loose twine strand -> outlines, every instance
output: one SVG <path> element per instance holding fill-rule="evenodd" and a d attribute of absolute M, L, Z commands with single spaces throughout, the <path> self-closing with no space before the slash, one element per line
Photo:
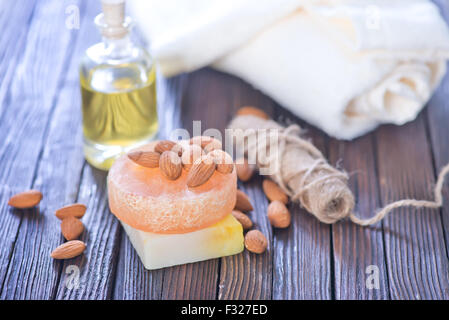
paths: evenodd
<path fill-rule="evenodd" d="M 366 226 L 375 224 L 385 218 L 389 213 L 395 209 L 403 207 L 427 208 L 436 209 L 442 207 L 443 203 L 443 187 L 445 179 L 449 172 L 449 164 L 446 164 L 441 170 L 438 176 L 436 185 L 435 185 L 433 193 L 434 193 L 434 201 L 423 200 L 409 199 L 400 200 L 389 204 L 377 212 L 372 218 L 366 219 L 361 219 L 352 213 L 350 215 L 350 220 L 359 225 Z"/>
<path fill-rule="evenodd" d="M 363 226 L 373 225 L 385 218 L 390 212 L 398 208 L 409 206 L 419 208 L 440 208 L 443 203 L 442 191 L 445 178 L 449 171 L 449 163 L 442 169 L 438 177 L 434 192 L 434 201 L 410 199 L 400 200 L 389 204 L 377 212 L 373 217 L 366 219 L 359 218 L 353 211 L 354 207 L 354 197 L 348 186 L 348 174 L 333 167 L 328 163 L 320 151 L 310 142 L 300 137 L 301 128 L 295 124 L 285 128 L 272 120 L 267 120 L 252 116 L 245 115 L 236 117 L 228 127 L 233 130 L 240 129 L 244 131 L 244 139 L 239 141 L 246 141 L 244 148 L 246 154 L 257 154 L 256 163 L 259 168 L 270 167 L 276 169 L 270 176 L 290 197 L 294 201 L 299 201 L 302 206 L 324 223 L 331 224 L 348 217 L 353 223 Z M 277 135 L 277 139 L 269 139 L 273 134 Z M 263 135 L 258 130 L 263 129 Z M 272 144 L 274 140 L 276 145 Z"/>

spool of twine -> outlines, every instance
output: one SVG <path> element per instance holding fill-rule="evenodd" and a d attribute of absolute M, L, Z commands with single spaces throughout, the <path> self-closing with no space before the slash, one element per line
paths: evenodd
<path fill-rule="evenodd" d="M 302 206 L 322 222 L 330 224 L 346 218 L 359 225 L 364 226 L 372 225 L 380 221 L 393 210 L 405 206 L 433 208 L 440 208 L 443 202 L 442 191 L 445 176 L 449 173 L 449 164 L 444 167 L 440 173 L 434 191 L 435 200 L 431 201 L 410 199 L 402 200 L 391 203 L 380 210 L 370 219 L 361 219 L 353 212 L 354 206 L 354 196 L 348 186 L 348 174 L 335 168 L 330 165 L 319 150 L 310 142 L 301 137 L 301 128 L 295 124 L 285 128 L 272 120 L 267 120 L 251 115 L 240 115 L 233 119 L 229 126 L 231 130 L 242 130 L 245 144 L 236 146 L 242 149 L 248 154 L 256 154 L 256 164 L 259 168 L 270 166 L 275 169 L 273 174 L 268 175 L 290 196 L 292 201 L 299 201 Z M 257 130 L 263 130 L 267 132 L 275 130 L 277 135 L 276 146 L 270 145 L 274 141 L 266 138 L 259 139 Z M 267 154 L 266 150 L 277 148 L 277 156 L 259 157 L 260 154 Z"/>

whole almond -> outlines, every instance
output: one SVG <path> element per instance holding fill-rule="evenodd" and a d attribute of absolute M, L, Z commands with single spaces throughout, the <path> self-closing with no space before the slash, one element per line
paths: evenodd
<path fill-rule="evenodd" d="M 242 226 L 244 230 L 252 229 L 253 223 L 249 217 L 245 214 L 242 212 L 237 210 L 233 210 L 232 213 L 232 214 Z"/>
<path fill-rule="evenodd" d="M 40 191 L 36 190 L 30 190 L 28 191 L 22 192 L 14 195 L 9 199 L 8 204 L 9 205 L 15 208 L 21 209 L 30 208 L 35 206 L 39 204 L 43 197 L 42 193 Z"/>
<path fill-rule="evenodd" d="M 215 150 L 222 150 L 222 144 L 219 140 L 215 139 L 211 139 L 213 140 L 204 146 L 206 147 L 203 148 L 206 153 L 209 153 Z"/>
<path fill-rule="evenodd" d="M 189 171 L 196 159 L 197 159 L 204 155 L 203 149 L 200 146 L 193 144 L 185 147 L 183 150 L 182 157 L 181 155 L 182 164 L 185 170 Z"/>
<path fill-rule="evenodd" d="M 265 194 L 270 201 L 274 201 L 276 200 L 286 204 L 288 203 L 288 197 L 286 193 L 274 182 L 267 179 L 263 181 L 263 190 Z"/>
<path fill-rule="evenodd" d="M 56 217 L 63 221 L 64 218 L 71 217 L 79 218 L 83 217 L 87 209 L 85 205 L 83 204 L 75 203 L 77 204 L 72 204 L 59 209 L 55 212 Z"/>
<path fill-rule="evenodd" d="M 65 243 L 54 249 L 52 253 L 51 252 L 51 257 L 55 259 L 68 259 L 73 258 L 80 255 L 82 253 L 83 253 L 86 248 L 86 246 L 84 242 L 77 240 L 73 240 Z"/>
<path fill-rule="evenodd" d="M 242 181 L 245 182 L 250 180 L 254 173 L 254 169 L 252 165 L 249 165 L 248 160 L 244 158 L 237 159 L 235 165 L 236 169 L 238 178 Z"/>
<path fill-rule="evenodd" d="M 221 173 L 226 174 L 232 173 L 232 172 L 234 168 L 234 164 L 231 156 L 226 152 L 222 150 L 214 150 L 208 154 L 212 157 L 217 165 L 216 170 Z"/>
<path fill-rule="evenodd" d="M 204 149 L 205 148 L 207 144 L 211 143 L 211 142 L 215 139 L 209 136 L 196 136 L 190 139 L 190 144 L 194 144 L 199 146 Z"/>
<path fill-rule="evenodd" d="M 172 151 L 164 151 L 160 157 L 159 165 L 161 172 L 167 179 L 172 180 L 176 180 L 181 175 L 182 171 L 182 166 L 181 159 L 178 155 L 178 154 Z"/>
<path fill-rule="evenodd" d="M 276 200 L 272 202 L 271 202 L 268 207 L 268 218 L 272 226 L 278 228 L 286 228 L 290 225 L 291 221 L 291 215 L 289 211 L 286 206 L 281 202 Z"/>
<path fill-rule="evenodd" d="M 151 151 L 135 151 L 128 154 L 128 158 L 129 158 L 137 164 L 144 167 L 151 168 L 157 168 L 159 165 L 160 153 Z"/>
<path fill-rule="evenodd" d="M 187 176 L 187 187 L 197 187 L 202 185 L 208 181 L 215 171 L 216 165 L 212 157 L 207 155 L 199 158 L 195 161 Z"/>
<path fill-rule="evenodd" d="M 66 240 L 74 240 L 78 238 L 82 233 L 84 230 L 84 226 L 82 222 L 78 218 L 72 217 L 68 217 L 64 219 L 63 219 L 61 223 L 61 230 L 63 235 Z"/>
<path fill-rule="evenodd" d="M 236 114 L 239 116 L 242 116 L 249 115 L 261 118 L 267 120 L 271 119 L 270 118 L 267 113 L 260 109 L 252 106 L 246 106 L 239 109 Z"/>
<path fill-rule="evenodd" d="M 235 210 L 240 210 L 238 211 L 246 212 L 253 211 L 254 209 L 250 201 L 248 196 L 243 192 L 241 190 L 237 190 L 236 195 L 236 199 Z"/>
<path fill-rule="evenodd" d="M 166 151 L 171 151 L 177 153 L 179 157 L 180 156 L 182 155 L 182 147 L 176 143 L 172 141 L 166 140 L 162 140 L 157 143 L 154 150 L 159 153 L 161 154 L 165 152 Z"/>
<path fill-rule="evenodd" d="M 245 236 L 245 246 L 249 251 L 258 254 L 264 253 L 267 248 L 268 244 L 268 242 L 265 236 L 258 230 L 250 230 Z"/>

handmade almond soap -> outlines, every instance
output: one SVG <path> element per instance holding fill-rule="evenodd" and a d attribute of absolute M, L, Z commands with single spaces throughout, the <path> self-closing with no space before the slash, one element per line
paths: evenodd
<path fill-rule="evenodd" d="M 113 164 L 108 176 L 108 190 L 110 210 L 121 222 L 130 240 L 147 269 L 155 269 L 236 254 L 244 250 L 242 225 L 231 215 L 236 202 L 237 181 L 236 170 L 225 173 L 216 170 L 216 165 L 205 160 L 204 164 L 199 164 L 204 158 L 197 159 L 188 170 L 183 167 L 179 176 L 173 179 L 165 171 L 167 166 L 161 166 L 161 161 L 168 161 L 167 152 L 171 152 L 174 163 L 181 159 L 177 152 L 161 150 L 160 166 L 153 168 L 145 167 L 126 155 L 122 156 Z M 201 184 L 191 188 L 188 184 L 193 175 L 200 175 L 208 172 L 206 178 L 197 177 Z M 143 152 L 155 152 L 156 143 L 152 143 L 136 150 Z M 210 174 L 209 170 L 196 170 L 211 165 L 214 171 Z"/>

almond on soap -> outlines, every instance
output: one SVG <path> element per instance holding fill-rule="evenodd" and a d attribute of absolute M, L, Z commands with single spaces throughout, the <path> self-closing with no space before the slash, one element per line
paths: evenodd
<path fill-rule="evenodd" d="M 144 167 L 151 168 L 156 168 L 159 166 L 160 154 L 161 153 L 150 151 L 135 151 L 128 154 L 128 158 L 130 159 L 137 164 Z"/>
<path fill-rule="evenodd" d="M 159 167 L 161 171 L 161 172 L 166 178 L 170 180 L 174 180 L 178 179 L 182 172 L 182 164 L 181 159 L 178 155 L 178 154 L 172 151 L 164 151 L 160 157 L 159 162 Z"/>
<path fill-rule="evenodd" d="M 213 158 L 216 164 L 217 165 L 216 170 L 221 173 L 226 174 L 232 173 L 234 168 L 234 164 L 231 156 L 226 152 L 222 150 L 214 150 L 207 155 L 209 155 Z"/>
<path fill-rule="evenodd" d="M 166 151 L 170 151 L 174 152 L 180 156 L 181 156 L 182 152 L 182 147 L 175 142 L 167 140 L 162 140 L 157 143 L 154 149 L 155 151 L 161 154 L 162 154 Z"/>
<path fill-rule="evenodd" d="M 195 161 L 187 176 L 187 187 L 197 187 L 202 185 L 208 181 L 216 170 L 216 164 L 211 156 L 206 155 L 199 158 Z"/>
<path fill-rule="evenodd" d="M 204 153 L 203 149 L 199 146 L 195 144 L 192 144 L 185 147 L 182 154 L 181 159 L 183 167 L 186 171 L 189 171 L 193 165 L 194 162 L 199 158 L 204 155 Z"/>
<path fill-rule="evenodd" d="M 206 144 L 204 148 L 203 148 L 206 154 L 211 152 L 215 150 L 222 150 L 222 143 L 216 139 L 212 139 L 212 141 L 210 143 Z"/>
<path fill-rule="evenodd" d="M 192 137 L 189 142 L 190 144 L 194 144 L 199 146 L 204 149 L 206 146 L 214 140 L 215 139 L 209 136 L 194 136 L 196 137 Z"/>

